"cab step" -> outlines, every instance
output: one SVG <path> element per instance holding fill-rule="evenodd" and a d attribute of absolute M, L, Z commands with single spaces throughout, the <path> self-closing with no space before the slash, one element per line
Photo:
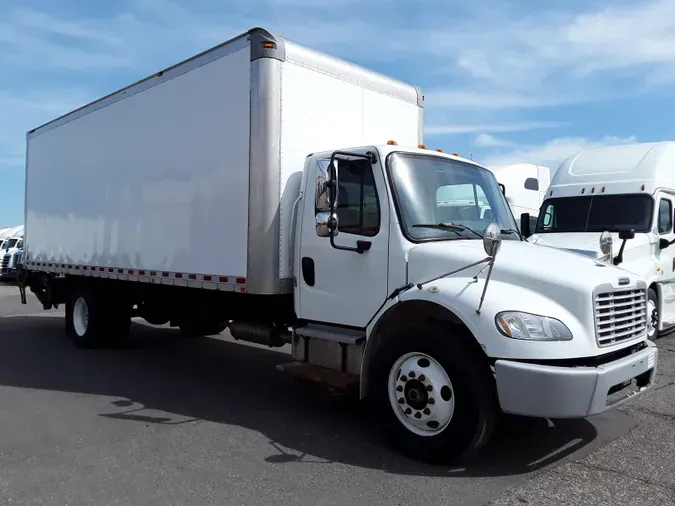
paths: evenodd
<path fill-rule="evenodd" d="M 281 372 L 288 373 L 297 379 L 306 380 L 326 385 L 333 389 L 343 393 L 358 392 L 359 378 L 354 375 L 303 362 L 294 362 L 290 363 L 277 365 L 276 369 Z"/>
<path fill-rule="evenodd" d="M 295 333 L 299 336 L 306 338 L 323 340 L 336 342 L 349 345 L 358 345 L 366 341 L 366 335 L 365 331 L 319 324 L 309 324 L 305 326 L 296 328 Z"/>

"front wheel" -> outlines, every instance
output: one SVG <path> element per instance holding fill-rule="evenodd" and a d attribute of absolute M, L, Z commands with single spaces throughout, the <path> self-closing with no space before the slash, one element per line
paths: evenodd
<path fill-rule="evenodd" d="M 406 456 L 429 463 L 449 463 L 473 452 L 486 443 L 491 435 L 497 414 L 495 385 L 487 361 L 463 341 L 461 336 L 439 331 L 436 327 L 416 326 L 400 329 L 389 335 L 375 358 L 372 381 L 370 390 L 377 412 L 395 446 Z"/>

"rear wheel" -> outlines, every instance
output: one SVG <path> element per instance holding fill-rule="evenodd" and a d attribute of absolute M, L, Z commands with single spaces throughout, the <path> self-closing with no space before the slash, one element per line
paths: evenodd
<path fill-rule="evenodd" d="M 66 330 L 78 348 L 98 348 L 103 346 L 121 342 L 128 336 L 130 325 L 130 319 L 129 308 L 123 303 L 109 300 L 93 291 L 84 289 L 76 289 L 71 299 L 66 305 Z"/>
<path fill-rule="evenodd" d="M 389 335 L 375 357 L 370 393 L 376 409 L 394 445 L 406 456 L 429 463 L 448 463 L 474 452 L 488 441 L 492 433 L 498 411 L 494 382 L 487 362 L 459 337 L 428 326 L 408 326 Z"/>

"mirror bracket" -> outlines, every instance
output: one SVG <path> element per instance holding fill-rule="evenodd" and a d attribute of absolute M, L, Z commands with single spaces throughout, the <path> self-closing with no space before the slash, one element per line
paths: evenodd
<path fill-rule="evenodd" d="M 635 238 L 635 229 L 624 229 L 620 230 L 618 234 L 620 239 L 623 239 L 618 253 L 616 257 L 612 261 L 613 265 L 618 266 L 623 262 L 623 254 L 624 250 L 627 240 Z"/>

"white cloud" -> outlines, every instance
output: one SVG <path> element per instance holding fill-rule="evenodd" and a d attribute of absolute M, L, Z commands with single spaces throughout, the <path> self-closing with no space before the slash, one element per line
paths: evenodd
<path fill-rule="evenodd" d="M 607 136 L 599 140 L 595 140 L 578 137 L 570 137 L 556 138 L 539 145 L 522 145 L 513 147 L 506 151 L 493 152 L 482 158 L 479 162 L 489 167 L 519 163 L 531 163 L 547 166 L 554 170 L 568 157 L 586 149 L 633 143 L 637 142 L 635 136 L 624 138 Z"/>
<path fill-rule="evenodd" d="M 478 147 L 492 147 L 507 146 L 511 144 L 510 142 L 505 140 L 485 133 L 481 133 L 475 138 L 474 145 Z"/>
<path fill-rule="evenodd" d="M 521 121 L 517 111 L 528 110 L 528 118 L 539 108 L 614 98 L 628 92 L 617 85 L 608 86 L 603 78 L 619 72 L 648 86 L 662 86 L 675 80 L 675 0 L 649 0 L 638 3 L 615 2 L 600 10 L 589 3 L 590 12 L 547 10 L 543 5 L 535 11 L 519 12 L 517 6 L 498 1 L 485 6 L 466 1 L 452 3 L 424 0 L 426 15 L 405 15 L 420 7 L 397 6 L 388 10 L 386 17 L 371 16 L 368 9 L 377 12 L 387 0 L 372 2 L 345 0 L 322 4 L 316 0 L 264 0 L 256 6 L 245 0 L 232 0 L 226 5 L 216 0 L 205 0 L 194 7 L 186 0 L 126 0 L 124 10 L 102 17 L 59 14 L 22 7 L 6 8 L 0 23 L 0 60 L 5 76 L 0 75 L 0 86 L 5 86 L 4 104 L 10 103 L 0 116 L 0 157 L 23 155 L 23 132 L 81 103 L 80 99 L 61 99 L 57 90 L 35 99 L 28 88 L 8 98 L 8 83 L 22 83 L 20 75 L 30 76 L 29 82 L 45 88 L 55 75 L 58 89 L 76 86 L 92 75 L 110 84 L 113 89 L 145 76 L 255 26 L 262 26 L 308 45 L 374 68 L 389 65 L 394 74 L 424 86 L 427 102 L 426 135 L 485 134 L 479 142 L 487 143 L 489 134 L 532 130 L 562 125 L 554 122 Z M 528 146 L 500 156 L 552 156 Z M 548 145 L 548 151 L 565 150 L 563 138 Z M 102 93 L 76 89 L 74 95 L 88 98 Z M 353 11 L 348 17 L 340 9 L 348 4 Z M 452 122 L 432 117 L 440 111 Z M 570 147 L 581 139 L 566 139 Z"/>
<path fill-rule="evenodd" d="M 563 122 L 520 122 L 516 123 L 477 124 L 434 124 L 425 127 L 424 134 L 429 136 L 455 134 L 477 133 L 481 132 L 485 133 L 490 132 L 494 133 L 501 132 L 520 132 L 540 129 L 557 127 L 567 125 Z"/>

